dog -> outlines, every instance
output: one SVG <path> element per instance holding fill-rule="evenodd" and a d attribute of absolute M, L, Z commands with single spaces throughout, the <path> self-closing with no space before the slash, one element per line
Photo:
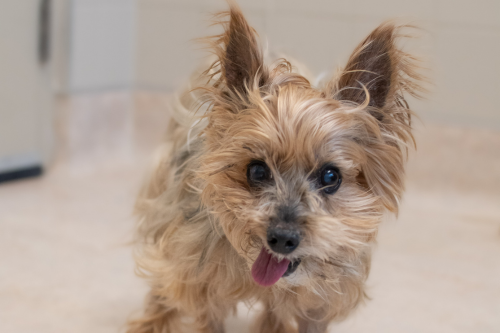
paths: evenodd
<path fill-rule="evenodd" d="M 281 332 L 324 333 L 331 321 L 342 320 L 366 299 L 365 284 L 370 269 L 371 251 L 381 221 L 386 212 L 397 213 L 404 186 L 404 169 L 408 148 L 414 145 L 411 122 L 413 114 L 404 96 L 420 97 L 423 91 L 419 60 L 399 48 L 397 42 L 404 27 L 388 21 L 376 28 L 354 51 L 344 68 L 319 87 L 315 87 L 284 58 L 267 65 L 255 31 L 250 27 L 236 3 L 229 1 L 229 12 L 216 16 L 225 31 L 220 35 L 206 39 L 217 59 L 199 75 L 195 75 L 186 91 L 174 98 L 169 134 L 155 167 L 136 204 L 139 220 L 136 258 L 138 269 L 150 284 L 143 315 L 128 324 L 128 333 L 184 332 L 189 329 L 208 333 L 224 332 L 224 320 L 241 301 L 262 304 L 263 312 L 253 325 L 254 332 L 277 333 Z"/>

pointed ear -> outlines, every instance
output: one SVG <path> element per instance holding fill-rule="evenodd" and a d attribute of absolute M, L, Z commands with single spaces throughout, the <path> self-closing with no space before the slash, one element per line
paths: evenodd
<path fill-rule="evenodd" d="M 396 42 L 399 37 L 405 37 L 401 33 L 401 29 L 411 27 L 401 27 L 389 22 L 383 24 L 374 30 L 355 50 L 344 69 L 339 74 L 326 88 L 326 93 L 338 100 L 364 106 L 363 110 L 358 114 L 365 126 L 356 140 L 365 148 L 366 160 L 361 167 L 358 177 L 358 183 L 378 195 L 382 202 L 389 211 L 397 212 L 399 203 L 404 187 L 404 165 L 408 145 L 414 143 L 411 125 L 412 112 L 404 98 L 406 94 L 418 97 L 426 91 L 420 84 L 427 82 L 426 78 L 418 72 L 421 68 L 417 59 L 398 48 Z M 366 115 L 364 109 L 373 117 Z"/>
<path fill-rule="evenodd" d="M 395 43 L 400 34 L 399 32 L 401 28 L 390 22 L 386 22 L 374 30 L 355 50 L 351 56 L 345 68 L 330 86 L 330 92 L 335 99 L 353 102 L 357 104 L 367 103 L 372 109 L 371 113 L 379 120 L 384 117 L 384 112 L 376 112 L 373 108 L 382 109 L 391 108 L 396 103 L 401 103 L 404 91 L 416 97 L 421 89 L 417 83 L 423 78 L 416 72 L 415 59 L 411 56 L 398 49 Z"/>
<path fill-rule="evenodd" d="M 264 68 L 262 52 L 256 40 L 256 33 L 254 29 L 250 27 L 237 5 L 231 1 L 229 14 L 230 18 L 229 23 L 226 25 L 224 34 L 220 36 L 221 48 L 219 54 L 222 74 L 229 89 L 244 95 L 247 92 L 245 87 L 251 87 L 256 83 L 260 86 L 264 84 L 267 74 Z M 258 82 L 253 81 L 257 78 Z"/>

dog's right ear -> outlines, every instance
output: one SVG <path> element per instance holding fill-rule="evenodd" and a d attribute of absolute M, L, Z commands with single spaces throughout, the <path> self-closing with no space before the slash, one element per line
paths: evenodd
<path fill-rule="evenodd" d="M 265 82 L 267 78 L 267 71 L 264 69 L 262 52 L 257 42 L 255 30 L 249 25 L 238 6 L 233 1 L 229 1 L 230 8 L 229 13 L 229 21 L 224 25 L 225 31 L 217 40 L 218 47 L 216 52 L 219 58 L 221 69 L 221 74 L 225 82 L 228 89 L 240 95 L 246 95 L 247 89 L 252 87 L 256 84 L 261 87 Z"/>

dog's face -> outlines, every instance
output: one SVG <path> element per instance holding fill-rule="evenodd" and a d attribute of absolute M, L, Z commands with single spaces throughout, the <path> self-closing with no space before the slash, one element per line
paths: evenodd
<path fill-rule="evenodd" d="M 335 272 L 352 267 L 365 259 L 366 249 L 375 235 L 384 210 L 396 211 L 403 187 L 405 145 L 412 141 L 410 130 L 410 111 L 401 95 L 403 91 L 413 92 L 417 87 L 413 80 L 418 78 L 410 65 L 408 55 L 396 49 L 394 43 L 397 33 L 394 25 L 386 24 L 377 29 L 356 49 L 344 71 L 322 88 L 313 88 L 307 79 L 292 72 L 289 63 L 282 61 L 269 68 L 265 67 L 252 29 L 248 26 L 240 12 L 232 8 L 226 31 L 218 40 L 216 50 L 219 55 L 220 77 L 215 82 L 210 97 L 213 106 L 208 116 L 209 124 L 204 132 L 206 148 L 200 172 L 206 183 L 203 193 L 203 200 L 220 224 L 226 236 L 238 253 L 246 259 L 256 282 L 264 286 L 273 285 L 280 279 L 296 284 L 306 284 L 317 277 L 335 279 Z"/>

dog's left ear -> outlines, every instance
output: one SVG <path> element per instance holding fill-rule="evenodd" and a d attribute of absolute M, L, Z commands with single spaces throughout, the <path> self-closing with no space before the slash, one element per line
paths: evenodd
<path fill-rule="evenodd" d="M 377 28 L 355 49 L 346 66 L 326 88 L 325 94 L 344 103 L 362 108 L 358 114 L 360 119 L 365 125 L 356 139 L 365 149 L 366 159 L 361 166 L 357 180 L 360 185 L 369 189 L 378 195 L 387 209 L 397 213 L 400 198 L 403 192 L 404 184 L 404 165 L 407 146 L 414 143 L 411 131 L 411 120 L 412 112 L 404 98 L 406 94 L 418 97 L 420 93 L 425 91 L 420 85 L 425 79 L 419 72 L 418 60 L 398 48 L 396 44 L 397 37 L 402 37 L 401 28 L 390 22 L 383 24 Z"/>
<path fill-rule="evenodd" d="M 267 76 L 263 63 L 263 57 L 262 52 L 257 42 L 255 30 L 249 25 L 238 6 L 232 1 L 230 1 L 229 22 L 225 28 L 225 32 L 221 37 L 221 48 L 219 54 L 219 58 L 221 66 L 221 71 L 227 87 L 234 92 L 244 95 L 246 94 L 246 88 L 251 88 L 255 83 L 259 86 L 262 86 L 266 80 Z"/>
<path fill-rule="evenodd" d="M 423 79 L 416 71 L 415 60 L 412 56 L 398 49 L 395 43 L 400 34 L 401 27 L 387 21 L 374 30 L 355 50 L 351 56 L 345 68 L 330 85 L 328 93 L 337 100 L 352 102 L 361 105 L 366 102 L 372 115 L 381 120 L 403 101 L 403 92 L 416 96 L 421 89 L 417 82 Z"/>

